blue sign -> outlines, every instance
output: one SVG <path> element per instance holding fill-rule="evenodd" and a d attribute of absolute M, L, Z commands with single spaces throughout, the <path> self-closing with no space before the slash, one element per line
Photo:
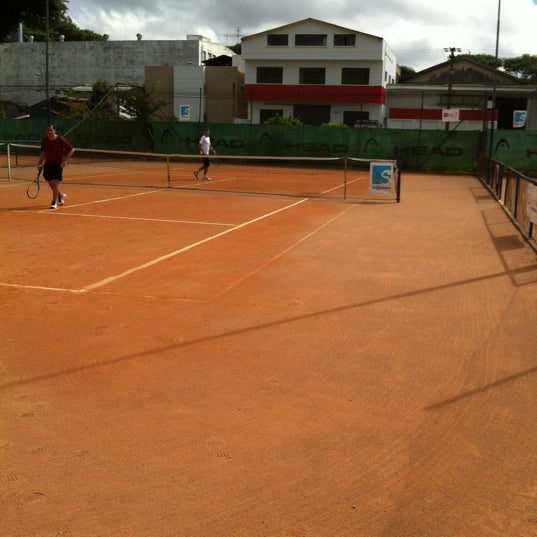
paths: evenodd
<path fill-rule="evenodd" d="M 525 127 L 526 122 L 527 112 L 524 110 L 515 110 L 513 113 L 513 127 L 516 128 L 521 128 Z"/>
<path fill-rule="evenodd" d="M 373 193 L 387 193 L 392 191 L 394 174 L 394 163 L 378 162 L 372 162 L 370 165 L 370 191 Z"/>
<path fill-rule="evenodd" d="M 189 121 L 190 119 L 190 105 L 180 105 L 180 118 L 178 118 L 182 121 Z"/>

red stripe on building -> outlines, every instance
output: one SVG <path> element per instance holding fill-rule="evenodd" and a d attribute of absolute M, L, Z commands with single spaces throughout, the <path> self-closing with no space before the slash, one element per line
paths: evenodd
<path fill-rule="evenodd" d="M 404 120 L 431 120 L 442 121 L 442 109 L 431 109 L 409 108 L 389 108 L 389 119 Z M 461 121 L 484 121 L 484 115 L 483 110 L 469 110 L 459 109 L 459 117 Z M 486 110 L 486 121 L 491 121 L 491 110 Z M 496 109 L 495 114 L 495 121 L 498 121 L 498 112 Z"/>
<path fill-rule="evenodd" d="M 321 103 L 326 104 L 351 103 L 384 104 L 386 99 L 386 89 L 381 86 L 342 86 L 320 85 L 256 85 L 250 84 L 245 86 L 244 94 L 247 101 L 253 101 L 287 103 Z"/>

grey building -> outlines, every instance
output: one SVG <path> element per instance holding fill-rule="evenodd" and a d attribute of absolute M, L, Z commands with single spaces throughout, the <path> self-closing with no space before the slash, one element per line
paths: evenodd
<path fill-rule="evenodd" d="M 138 34 L 137 39 L 130 41 L 89 41 L 71 42 L 62 40 L 46 43 L 32 41 L 0 44 L 0 101 L 9 101 L 26 105 L 31 105 L 46 98 L 47 74 L 48 80 L 49 96 L 60 95 L 70 88 L 91 85 L 100 79 L 114 85 L 143 85 L 145 81 L 145 67 L 150 66 L 201 67 L 205 61 L 224 54 L 231 56 L 235 53 L 223 44 L 213 42 L 201 35 L 188 35 L 186 40 L 168 41 L 143 40 L 142 36 Z M 48 47 L 48 70 L 46 63 L 46 51 Z"/>

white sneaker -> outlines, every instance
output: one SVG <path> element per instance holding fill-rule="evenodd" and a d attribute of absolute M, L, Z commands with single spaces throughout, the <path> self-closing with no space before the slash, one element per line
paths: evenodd
<path fill-rule="evenodd" d="M 66 199 L 66 194 L 63 193 L 58 196 L 58 204 L 60 205 L 64 205 L 65 197 Z"/>
<path fill-rule="evenodd" d="M 203 176 L 203 179 L 207 181 L 211 181 L 211 178 L 207 176 Z"/>
<path fill-rule="evenodd" d="M 199 179 L 199 172 L 200 171 L 196 170 L 192 173 L 194 173 L 196 179 Z"/>
<path fill-rule="evenodd" d="M 57 209 L 57 205 L 55 201 L 54 200 L 51 204 L 50 209 L 53 210 Z"/>

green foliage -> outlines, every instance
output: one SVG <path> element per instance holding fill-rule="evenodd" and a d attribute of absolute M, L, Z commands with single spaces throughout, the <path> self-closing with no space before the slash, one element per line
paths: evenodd
<path fill-rule="evenodd" d="M 527 81 L 530 83 L 537 84 L 537 55 L 523 54 L 522 56 L 514 58 L 503 59 L 503 64 L 505 71 L 512 75 Z"/>
<path fill-rule="evenodd" d="M 408 78 L 416 73 L 415 69 L 411 67 L 407 66 L 400 66 L 400 73 L 398 82 L 402 82 L 407 78 Z"/>
<path fill-rule="evenodd" d="M 82 98 L 72 90 L 68 90 L 65 95 L 65 99 L 69 104 L 68 109 L 62 113 L 61 117 L 68 119 L 79 119 L 91 115 L 94 120 L 118 120 L 120 111 L 127 113 L 133 120 L 146 121 L 155 118 L 160 109 L 169 103 L 154 99 L 155 88 L 147 89 L 143 86 L 128 87 L 113 85 L 106 81 L 100 79 L 92 87 L 92 91 L 88 99 Z"/>
<path fill-rule="evenodd" d="M 32 34 L 36 41 L 46 41 L 46 0 L 2 0 L 2 16 L 0 20 L 0 41 L 7 42 L 19 23 L 23 23 L 23 31 L 25 38 Z M 49 41 L 57 40 L 60 35 L 64 35 L 66 40 L 75 41 L 83 41 L 104 40 L 104 37 L 90 30 L 83 30 L 77 27 L 67 13 L 67 0 L 48 0 L 49 14 Z"/>
<path fill-rule="evenodd" d="M 117 119 L 117 101 L 115 105 L 113 91 L 115 87 L 106 81 L 102 80 L 98 80 L 92 87 L 92 92 L 87 104 L 88 112 L 92 112 L 94 119 Z"/>
<path fill-rule="evenodd" d="M 120 102 L 126 112 L 134 119 L 144 121 L 148 121 L 159 112 L 162 107 L 167 105 L 167 102 L 155 99 L 155 93 L 156 85 L 148 89 L 144 86 L 137 86 L 120 92 Z"/>
<path fill-rule="evenodd" d="M 522 56 L 511 58 L 500 58 L 496 59 L 495 56 L 487 54 L 460 54 L 457 58 L 467 58 L 482 64 L 492 69 L 498 69 L 502 68 L 509 74 L 518 78 L 522 81 L 526 81 L 533 84 L 537 83 L 537 55 L 523 54 Z"/>
<path fill-rule="evenodd" d="M 278 114 L 277 115 L 268 119 L 263 123 L 272 125 L 295 126 L 303 126 L 303 122 L 298 118 L 294 118 L 290 116 L 286 117 L 283 117 Z"/>
<path fill-rule="evenodd" d="M 501 58 L 496 59 L 494 55 L 486 54 L 461 54 L 456 56 L 459 58 L 466 58 L 472 60 L 481 64 L 491 69 L 497 69 L 501 67 L 503 63 Z"/>
<path fill-rule="evenodd" d="M 348 129 L 351 127 L 345 124 L 328 123 L 324 123 L 320 126 L 324 128 L 344 129 Z"/>

